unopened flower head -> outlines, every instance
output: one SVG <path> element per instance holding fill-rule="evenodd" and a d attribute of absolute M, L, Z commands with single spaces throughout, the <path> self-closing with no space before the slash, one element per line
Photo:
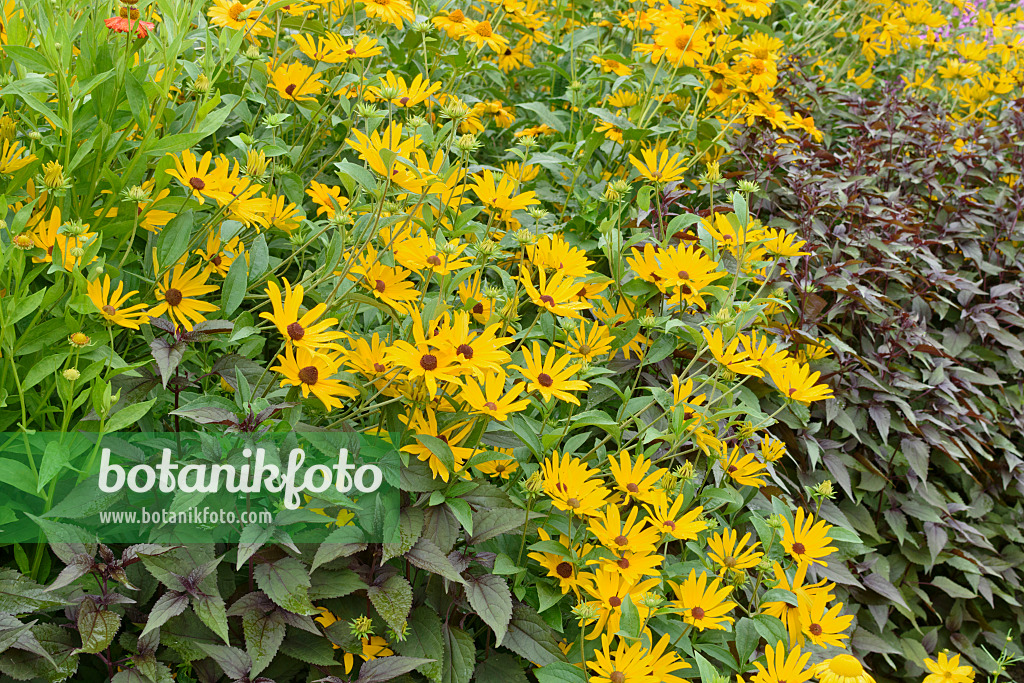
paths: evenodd
<path fill-rule="evenodd" d="M 269 161 L 264 152 L 251 149 L 247 151 L 246 175 L 255 179 L 261 179 L 265 177 Z"/>
<path fill-rule="evenodd" d="M 54 191 L 66 189 L 66 181 L 63 170 L 63 166 L 58 162 L 52 161 L 42 165 L 42 184 L 49 190 Z"/>
<path fill-rule="evenodd" d="M 828 499 L 830 500 L 834 498 L 835 494 L 833 483 L 829 480 L 825 480 L 811 488 L 812 495 L 818 498 Z"/>
<path fill-rule="evenodd" d="M 16 134 L 16 122 L 10 116 L 4 115 L 0 118 L 0 140 L 13 140 Z"/>
<path fill-rule="evenodd" d="M 481 144 L 478 140 L 476 135 L 472 134 L 464 134 L 457 139 L 454 147 L 464 154 L 471 154 L 480 148 Z"/>
<path fill-rule="evenodd" d="M 529 207 L 528 212 L 532 218 L 536 221 L 540 221 L 550 214 L 548 211 L 542 208 L 538 207 Z"/>
<path fill-rule="evenodd" d="M 68 235 L 76 237 L 80 237 L 88 232 L 89 228 L 89 225 L 82 222 L 81 220 L 76 219 L 70 221 L 62 226 L 61 231 L 62 232 Z"/>
<path fill-rule="evenodd" d="M 350 626 L 350 630 L 353 636 L 357 638 L 364 638 L 373 634 L 373 624 L 371 619 L 365 615 L 353 619 Z"/>
<path fill-rule="evenodd" d="M 13 246 L 18 249 L 25 251 L 32 249 L 35 245 L 34 241 L 28 232 L 17 234 L 12 240 Z"/>
<path fill-rule="evenodd" d="M 739 191 L 749 194 L 755 194 L 761 190 L 760 185 L 756 182 L 745 180 L 738 180 L 737 185 Z"/>
<path fill-rule="evenodd" d="M 137 185 L 133 185 L 123 191 L 122 195 L 126 201 L 132 202 L 138 204 L 148 202 L 150 198 L 148 191 L 141 186 Z"/>
<path fill-rule="evenodd" d="M 444 104 L 440 106 L 440 112 L 442 117 L 456 122 L 460 122 L 468 116 L 470 109 L 462 100 L 453 97 L 448 99 Z"/>
<path fill-rule="evenodd" d="M 67 368 L 62 372 L 62 376 L 67 380 L 72 382 L 78 380 L 81 375 L 79 371 L 75 368 Z"/>
<path fill-rule="evenodd" d="M 191 91 L 198 93 L 205 93 L 209 91 L 211 87 L 211 83 L 209 79 L 204 73 L 201 73 L 196 76 L 191 85 Z"/>

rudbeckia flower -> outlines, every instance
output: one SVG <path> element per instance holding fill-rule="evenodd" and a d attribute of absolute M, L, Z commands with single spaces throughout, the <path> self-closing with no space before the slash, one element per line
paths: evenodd
<path fill-rule="evenodd" d="M 148 323 L 148 314 L 146 304 L 136 304 L 125 307 L 127 300 L 139 292 L 135 290 L 122 294 L 124 284 L 120 281 L 112 293 L 110 275 L 104 275 L 102 281 L 97 279 L 87 284 L 87 294 L 101 316 L 109 323 L 136 330 L 140 329 L 140 324 Z"/>
<path fill-rule="evenodd" d="M 289 344 L 284 354 L 277 357 L 278 364 L 269 369 L 283 375 L 280 386 L 290 385 L 300 387 L 304 399 L 311 393 L 322 402 L 328 412 L 343 405 L 340 398 L 353 398 L 359 395 L 358 389 L 346 385 L 333 377 L 339 372 L 341 361 L 336 353 L 314 353 L 304 348 L 295 348 Z"/>
<path fill-rule="evenodd" d="M 541 351 L 539 343 L 535 341 L 532 350 L 523 350 L 525 367 L 517 366 L 509 366 L 513 369 L 519 370 L 529 381 L 527 392 L 539 391 L 546 404 L 552 397 L 579 405 L 579 400 L 569 392 L 588 389 L 590 385 L 584 381 L 568 379 L 580 368 L 577 364 L 569 365 L 571 357 L 567 354 L 556 359 L 554 347 L 549 348 L 546 357 Z"/>
<path fill-rule="evenodd" d="M 288 345 L 307 350 L 315 354 L 320 348 L 336 349 L 335 340 L 345 337 L 344 333 L 327 329 L 339 322 L 334 318 L 319 319 L 326 311 L 326 305 L 322 303 L 318 304 L 304 314 L 299 314 L 303 303 L 304 289 L 301 284 L 296 284 L 293 289 L 287 279 L 283 279 L 284 287 L 284 295 L 276 283 L 269 281 L 265 290 L 272 307 L 272 312 L 263 311 L 259 317 L 272 321 Z"/>
<path fill-rule="evenodd" d="M 193 330 L 193 324 L 207 320 L 202 313 L 218 310 L 218 305 L 203 301 L 197 298 L 217 290 L 218 286 L 205 284 L 209 276 L 209 271 L 202 270 L 203 266 L 199 264 L 186 271 L 185 265 L 179 263 L 173 267 L 172 271 L 165 274 L 162 281 L 157 283 L 156 292 L 158 302 L 149 312 L 150 317 L 158 317 L 166 312 L 174 323 L 182 325 L 188 331 Z"/>
<path fill-rule="evenodd" d="M 782 544 L 787 553 L 799 564 L 818 564 L 826 567 L 828 563 L 821 559 L 835 552 L 836 548 L 830 545 L 832 539 L 827 535 L 832 526 L 821 520 L 815 522 L 813 515 L 805 515 L 803 508 L 797 508 L 794 525 L 790 525 L 789 520 L 784 520 L 784 532 Z"/>

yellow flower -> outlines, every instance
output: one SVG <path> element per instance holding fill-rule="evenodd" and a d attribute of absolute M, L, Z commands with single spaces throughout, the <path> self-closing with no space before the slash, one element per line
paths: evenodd
<path fill-rule="evenodd" d="M 506 421 L 509 415 L 526 409 L 530 404 L 528 400 L 516 400 L 525 390 L 523 383 L 516 383 L 506 394 L 504 390 L 505 384 L 505 377 L 503 373 L 492 372 L 484 375 L 480 380 L 467 380 L 459 396 L 461 400 L 465 401 L 474 414 L 486 415 L 498 421 Z"/>
<path fill-rule="evenodd" d="M 359 395 L 358 389 L 346 385 L 333 377 L 339 372 L 341 361 L 336 353 L 314 353 L 304 348 L 295 348 L 289 344 L 284 354 L 277 357 L 277 365 L 269 369 L 283 375 L 280 386 L 290 385 L 300 387 L 304 399 L 311 393 L 322 402 L 328 412 L 343 405 L 340 398 L 353 398 Z"/>
<path fill-rule="evenodd" d="M 2 154 L 0 152 L 0 174 L 10 175 L 16 172 L 36 160 L 37 157 L 33 154 L 26 154 L 27 149 L 18 143 L 6 138 L 3 142 Z"/>
<path fill-rule="evenodd" d="M 763 554 L 755 551 L 760 544 L 756 542 L 749 547 L 745 547 L 751 537 L 751 533 L 747 533 L 737 542 L 738 532 L 732 529 L 725 529 L 724 531 L 713 535 L 708 540 L 708 555 L 714 562 L 720 566 L 720 574 L 724 574 L 728 570 L 733 569 L 744 570 L 757 566 Z"/>
<path fill-rule="evenodd" d="M 595 515 L 604 507 L 608 493 L 601 482 L 596 476 L 597 472 L 589 467 L 580 459 L 563 456 L 561 460 L 556 450 L 541 466 L 544 490 L 547 496 L 551 498 L 555 508 L 582 517 Z"/>
<path fill-rule="evenodd" d="M 514 178 L 502 173 L 496 184 L 494 173 L 490 170 L 485 170 L 472 179 L 472 183 L 469 187 L 473 190 L 482 203 L 503 212 L 521 210 L 540 203 L 534 191 L 516 193 L 517 182 Z"/>
<path fill-rule="evenodd" d="M 774 648 L 771 644 L 766 646 L 766 665 L 762 665 L 759 660 L 754 663 L 758 670 L 757 675 L 753 678 L 753 683 L 803 683 L 814 675 L 815 668 L 806 669 L 805 667 L 811 655 L 809 652 L 801 655 L 801 647 L 794 647 L 787 657 L 783 642 L 779 641 Z"/>
<path fill-rule="evenodd" d="M 815 675 L 821 683 L 875 683 L 873 677 L 867 673 L 859 660 L 849 654 L 840 654 L 815 666 Z"/>
<path fill-rule="evenodd" d="M 316 216 L 326 213 L 329 219 L 335 217 L 339 211 L 344 211 L 349 203 L 349 198 L 341 196 L 341 188 L 337 186 L 329 186 L 315 181 L 311 181 L 310 186 L 306 193 L 318 207 Z"/>
<path fill-rule="evenodd" d="M 263 311 L 259 316 L 272 322 L 289 345 L 316 353 L 318 349 L 338 349 L 334 341 L 344 337 L 344 333 L 327 329 L 339 322 L 334 318 L 319 319 L 326 311 L 326 305 L 322 303 L 318 304 L 301 316 L 300 309 L 303 303 L 304 289 L 301 284 L 296 284 L 293 289 L 287 279 L 283 279 L 284 287 L 284 296 L 275 281 L 268 281 L 265 291 L 272 306 L 272 312 Z"/>
<path fill-rule="evenodd" d="M 104 275 L 102 282 L 98 279 L 88 283 L 87 288 L 88 295 L 93 304 L 106 321 L 126 328 L 138 330 L 141 324 L 147 324 L 149 314 L 146 310 L 146 304 L 137 304 L 126 307 L 121 307 L 129 298 L 139 292 L 135 290 L 122 294 L 123 283 L 119 282 L 112 293 L 110 275 Z"/>
<path fill-rule="evenodd" d="M 829 566 L 822 558 L 826 557 L 836 551 L 835 547 L 829 545 L 833 540 L 827 535 L 832 526 L 821 520 L 815 523 L 813 515 L 805 515 L 803 508 L 797 508 L 794 525 L 790 525 L 788 518 L 785 522 L 782 544 L 786 551 L 799 564 L 818 564 L 824 566 Z"/>
<path fill-rule="evenodd" d="M 822 647 L 828 647 L 832 646 L 844 648 L 842 641 L 849 637 L 843 633 L 849 627 L 853 620 L 853 615 L 841 615 L 843 603 L 839 603 L 829 608 L 827 599 L 820 595 L 809 601 L 801 602 L 799 606 L 803 635 L 813 643 Z"/>
<path fill-rule="evenodd" d="M 158 303 L 147 313 L 151 317 L 158 317 L 165 312 L 169 315 L 172 321 L 191 331 L 194 324 L 207 320 L 202 313 L 218 310 L 218 306 L 197 298 L 217 290 L 218 286 L 206 284 L 210 272 L 203 270 L 201 263 L 186 271 L 185 265 L 179 263 L 173 267 L 172 271 L 165 274 L 162 281 L 157 283 L 156 292 Z"/>
<path fill-rule="evenodd" d="M 230 0 L 214 0 L 213 4 L 206 13 L 214 25 L 244 31 L 250 39 L 255 41 L 257 37 L 263 36 L 268 37 L 273 35 L 272 31 L 262 20 L 260 11 L 254 9 L 260 0 L 254 0 L 246 4 Z"/>
<path fill-rule="evenodd" d="M 601 71 L 605 73 L 613 73 L 618 76 L 628 76 L 631 72 L 631 68 L 627 65 L 621 63 L 613 59 L 606 59 L 596 56 L 592 56 L 591 61 L 601 67 Z"/>
<path fill-rule="evenodd" d="M 532 350 L 523 350 L 525 367 L 519 366 L 509 366 L 513 369 L 519 370 L 529 381 L 527 392 L 539 391 L 546 404 L 552 397 L 579 405 L 579 400 L 569 392 L 588 389 L 590 385 L 584 381 L 568 379 L 580 368 L 577 364 L 569 365 L 571 358 L 567 353 L 556 360 L 554 347 L 549 348 L 546 356 L 542 354 L 539 343 L 534 341 Z"/>
<path fill-rule="evenodd" d="M 937 660 L 925 659 L 923 663 L 930 673 L 924 679 L 922 683 L 971 683 L 974 679 L 976 673 L 970 665 L 959 665 L 959 653 L 949 657 L 947 651 L 938 653 Z"/>
<path fill-rule="evenodd" d="M 460 37 L 479 48 L 486 46 L 490 47 L 495 52 L 500 53 L 508 48 L 508 40 L 494 33 L 490 22 L 486 21 L 480 21 L 467 23 L 467 30 Z"/>
<path fill-rule="evenodd" d="M 631 461 L 629 453 L 623 449 L 617 461 L 613 456 L 609 455 L 609 469 L 615 481 L 617 489 L 626 496 L 624 502 L 628 503 L 633 499 L 653 504 L 657 498 L 654 494 L 655 487 L 665 474 L 665 470 L 656 467 L 651 471 L 651 461 L 639 453 L 635 463 Z"/>
<path fill-rule="evenodd" d="M 407 84 L 404 77 L 397 76 L 389 69 L 379 85 L 369 88 L 369 92 L 380 99 L 389 99 L 382 93 L 386 92 L 392 96 L 389 101 L 394 105 L 400 107 L 412 107 L 425 101 L 442 87 L 442 82 L 431 83 L 420 74 L 417 74 L 411 83 Z"/>
<path fill-rule="evenodd" d="M 632 154 L 629 155 L 630 161 L 642 177 L 652 182 L 662 184 L 681 180 L 686 169 L 678 153 L 670 155 L 667 150 L 660 153 L 656 150 L 645 148 L 641 150 L 642 161 Z"/>
<path fill-rule="evenodd" d="M 696 570 L 691 569 L 689 576 L 682 584 L 669 582 L 676 596 L 672 606 L 682 611 L 682 620 L 700 630 L 725 630 L 724 623 L 732 623 L 734 619 L 727 615 L 737 604 L 727 599 L 732 591 L 732 586 L 721 587 L 721 580 L 716 577 L 708 585 L 708 575 L 703 573 L 698 576 Z"/>
<path fill-rule="evenodd" d="M 400 29 L 403 27 L 403 20 L 411 23 L 415 21 L 415 15 L 410 5 L 404 0 L 366 0 L 364 7 L 367 17 L 389 23 Z"/>
<path fill-rule="evenodd" d="M 277 90 L 280 97 L 297 102 L 304 101 L 315 101 L 314 95 L 319 95 L 322 91 L 324 84 L 315 77 L 314 69 L 300 62 L 294 62 L 290 64 L 279 65 L 275 70 L 269 62 L 267 66 L 270 73 L 271 81 L 270 85 Z"/>

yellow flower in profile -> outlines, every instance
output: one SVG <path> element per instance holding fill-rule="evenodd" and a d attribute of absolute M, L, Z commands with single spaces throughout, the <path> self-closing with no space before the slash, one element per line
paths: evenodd
<path fill-rule="evenodd" d="M 927 657 L 923 662 L 929 673 L 921 683 L 971 683 L 975 676 L 975 670 L 969 665 L 959 665 L 959 653 L 949 657 L 947 651 L 941 651 L 935 661 Z"/>
<path fill-rule="evenodd" d="M 273 323 L 287 344 L 316 353 L 318 349 L 338 349 L 335 340 L 345 337 L 344 333 L 327 329 L 339 322 L 334 318 L 319 319 L 326 311 L 326 305 L 322 303 L 318 304 L 304 314 L 299 313 L 303 304 L 304 290 L 303 284 L 296 284 L 293 289 L 287 279 L 283 279 L 284 293 L 274 281 L 268 281 L 265 291 L 272 307 L 272 312 L 262 311 L 259 316 Z"/>
<path fill-rule="evenodd" d="M 594 470 L 587 466 L 582 460 L 566 455 L 560 458 L 556 450 L 541 466 L 545 494 L 550 497 L 555 508 L 582 517 L 595 515 L 604 507 L 608 493 Z"/>
<path fill-rule="evenodd" d="M 33 154 L 25 154 L 28 150 L 19 143 L 8 139 L 3 140 L 2 154 L 0 152 L 0 174 L 9 175 L 23 168 L 38 158 Z"/>
<path fill-rule="evenodd" d="M 833 392 L 830 386 L 826 384 L 816 384 L 821 374 L 817 371 L 812 373 L 809 366 L 798 362 L 787 357 L 774 357 L 772 361 L 762 363 L 779 391 L 787 398 L 801 403 L 808 404 L 814 401 L 827 399 L 833 397 Z"/>
<path fill-rule="evenodd" d="M 832 526 L 821 520 L 815 522 L 813 515 L 805 515 L 803 508 L 797 508 L 794 525 L 790 526 L 788 519 L 784 520 L 784 531 L 782 544 L 787 553 L 799 564 L 817 564 L 823 566 L 829 565 L 822 559 L 835 552 L 836 548 L 830 545 L 832 539 L 827 535 Z"/>
<path fill-rule="evenodd" d="M 500 53 L 505 51 L 508 47 L 508 41 L 504 37 L 497 35 L 494 31 L 490 22 L 486 21 L 470 22 L 467 25 L 467 30 L 460 37 L 478 48 L 489 47 L 495 52 Z"/>
<path fill-rule="evenodd" d="M 669 581 L 677 599 L 672 602 L 674 607 L 682 612 L 681 617 L 684 622 L 692 625 L 699 630 L 725 630 L 724 623 L 731 623 L 735 620 L 728 615 L 737 605 L 728 599 L 732 591 L 732 586 L 721 587 L 721 578 L 714 578 L 709 585 L 707 574 L 703 573 L 698 576 L 696 570 L 691 569 L 689 576 L 682 584 Z"/>
<path fill-rule="evenodd" d="M 579 405 L 579 399 L 569 392 L 588 389 L 590 385 L 585 381 L 569 379 L 581 367 L 575 364 L 569 365 L 571 358 L 567 353 L 556 359 L 554 347 L 549 348 L 546 357 L 541 351 L 539 343 L 534 341 L 532 350 L 523 350 L 525 367 L 519 366 L 509 366 L 513 369 L 519 370 L 529 381 L 527 392 L 539 391 L 546 404 L 552 397 Z"/>
<path fill-rule="evenodd" d="M 139 330 L 141 324 L 147 324 L 149 316 L 146 304 L 136 304 L 125 307 L 127 300 L 139 292 L 135 290 L 122 294 L 124 284 L 120 281 L 111 293 L 111 283 L 110 276 L 105 274 L 102 281 L 98 279 L 88 283 L 87 290 L 89 298 L 100 314 L 107 322 L 118 325 L 125 328 Z"/>
<path fill-rule="evenodd" d="M 280 383 L 282 387 L 288 385 L 300 387 L 304 399 L 311 393 L 322 402 L 328 412 L 343 406 L 340 398 L 353 398 L 359 395 L 358 389 L 346 385 L 334 377 L 340 370 L 341 360 L 338 354 L 322 352 L 316 354 L 305 348 L 295 348 L 289 344 L 284 354 L 277 357 L 277 365 L 269 369 L 284 376 Z"/>
<path fill-rule="evenodd" d="M 410 5 L 404 0 L 366 0 L 364 7 L 367 17 L 391 24 L 400 30 L 403 26 L 403 20 L 411 23 L 415 21 L 415 15 Z"/>
<path fill-rule="evenodd" d="M 784 644 L 780 640 L 774 648 L 771 644 L 766 646 L 766 665 L 762 665 L 759 660 L 754 663 L 758 671 L 752 683 L 802 683 L 810 679 L 814 674 L 815 668 L 805 668 L 812 653 L 801 654 L 801 647 L 795 647 L 786 655 Z"/>
<path fill-rule="evenodd" d="M 720 363 L 737 374 L 751 375 L 757 377 L 763 377 L 763 372 L 758 366 L 757 362 L 750 358 L 746 352 L 738 350 L 741 339 L 738 335 L 732 339 L 728 346 L 725 345 L 721 328 L 716 328 L 713 332 L 702 326 L 702 334 L 714 358 Z"/>
<path fill-rule="evenodd" d="M 760 488 L 765 485 L 766 466 L 757 460 L 755 454 L 750 453 L 740 456 L 740 447 L 734 447 L 727 456 L 724 452 L 720 462 L 723 471 L 739 485 L 752 486 Z"/>
<path fill-rule="evenodd" d="M 438 15 L 431 20 L 434 25 L 441 30 L 445 31 L 449 38 L 456 39 L 461 37 L 469 30 L 469 26 L 472 22 L 467 19 L 463 11 L 459 9 L 453 9 L 445 15 Z"/>
<path fill-rule="evenodd" d="M 556 271 L 549 276 L 544 269 L 538 269 L 539 282 L 536 288 L 529 274 L 523 274 L 520 279 L 528 296 L 533 304 L 557 316 L 581 319 L 580 310 L 591 308 L 590 303 L 574 300 L 579 287 L 573 277 L 566 277 L 561 271 Z"/>
<path fill-rule="evenodd" d="M 413 107 L 425 101 L 434 93 L 441 89 L 442 83 L 438 82 L 431 83 L 420 74 L 417 74 L 411 83 L 407 84 L 404 77 L 397 76 L 389 69 L 386 74 L 382 77 L 380 85 L 368 88 L 369 92 L 376 97 L 389 101 L 394 105 L 400 107 Z M 389 99 L 383 94 L 394 95 Z"/>
<path fill-rule="evenodd" d="M 344 211 L 349 203 L 349 198 L 341 196 L 341 188 L 338 186 L 329 186 L 315 181 L 311 181 L 310 186 L 306 193 L 318 207 L 316 215 L 326 214 L 329 219 L 335 217 L 339 211 Z"/>
<path fill-rule="evenodd" d="M 755 551 L 761 543 L 757 542 L 750 546 L 746 546 L 751 537 L 751 533 L 746 533 L 738 542 L 738 532 L 732 529 L 727 529 L 708 538 L 708 555 L 714 562 L 720 566 L 720 575 L 731 569 L 744 570 L 757 566 L 763 554 Z"/>
<path fill-rule="evenodd" d="M 773 568 L 777 588 L 790 591 L 796 595 L 798 605 L 794 606 L 782 601 L 764 602 L 761 607 L 763 613 L 777 618 L 785 624 L 791 643 L 802 646 L 804 642 L 803 628 L 801 618 L 801 611 L 799 606 L 819 598 L 829 602 L 833 597 L 831 591 L 834 586 L 823 579 L 815 584 L 804 585 L 807 570 L 810 565 L 806 563 L 798 564 L 792 582 L 789 579 L 780 563 L 774 561 Z"/>
<path fill-rule="evenodd" d="M 631 72 L 631 68 L 627 65 L 621 63 L 613 59 L 605 59 L 595 55 L 591 57 L 591 62 L 600 66 L 602 72 L 607 73 L 613 73 L 618 76 L 628 76 Z"/>
<path fill-rule="evenodd" d="M 472 177 L 472 184 L 468 186 L 473 190 L 482 203 L 503 212 L 522 210 L 540 203 L 533 190 L 520 193 L 516 193 L 517 183 L 515 179 L 502 172 L 496 184 L 494 172 L 485 169 L 479 175 Z"/>
<path fill-rule="evenodd" d="M 507 480 L 511 474 L 518 470 L 518 462 L 514 459 L 501 459 L 499 460 L 493 460 L 479 463 L 473 466 L 480 472 L 492 478 Z"/>
<path fill-rule="evenodd" d="M 197 298 L 218 290 L 218 286 L 205 284 L 209 276 L 209 271 L 203 270 L 203 264 L 199 264 L 186 271 L 184 264 L 179 263 L 174 266 L 171 272 L 165 273 L 162 281 L 157 283 L 156 294 L 158 302 L 147 314 L 151 317 L 158 317 L 166 312 L 174 323 L 182 325 L 187 331 L 192 331 L 193 324 L 205 321 L 203 313 L 218 310 L 218 305 Z"/>
<path fill-rule="evenodd" d="M 478 379 L 471 379 L 467 380 L 459 396 L 460 400 L 465 401 L 474 414 L 485 415 L 499 421 L 506 421 L 510 414 L 525 410 L 530 404 L 528 400 L 517 400 L 524 390 L 524 383 L 517 383 L 506 393 L 504 389 L 506 377 L 503 373 L 491 372 Z"/>
<path fill-rule="evenodd" d="M 299 62 L 294 62 L 290 64 L 283 64 L 273 69 L 271 62 L 267 64 L 271 79 L 270 85 L 278 92 L 280 97 L 297 102 L 304 101 L 315 101 L 315 96 L 322 92 L 324 84 L 317 79 L 313 68 Z"/>
<path fill-rule="evenodd" d="M 660 530 L 665 536 L 680 540 L 696 540 L 699 533 L 707 528 L 708 523 L 700 518 L 703 512 L 703 507 L 699 506 L 681 515 L 684 499 L 684 495 L 677 496 L 670 505 L 668 495 L 663 491 L 657 488 L 653 493 L 655 500 L 652 505 L 643 505 L 648 514 L 651 524 Z"/>
<path fill-rule="evenodd" d="M 670 155 L 667 150 L 660 153 L 656 150 L 645 148 L 641 150 L 642 161 L 632 154 L 629 155 L 630 161 L 642 177 L 652 182 L 662 184 L 681 180 L 686 169 L 678 153 Z"/>
<path fill-rule="evenodd" d="M 860 661 L 848 654 L 841 654 L 814 666 L 815 675 L 820 683 L 875 683 L 874 678 L 866 672 Z"/>

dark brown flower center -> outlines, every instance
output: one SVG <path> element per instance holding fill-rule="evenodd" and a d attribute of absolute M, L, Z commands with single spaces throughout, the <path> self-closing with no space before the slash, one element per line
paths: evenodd
<path fill-rule="evenodd" d="M 472 313 L 479 315 L 483 313 L 484 312 L 484 308 L 482 303 L 476 303 L 472 309 Z"/>
<path fill-rule="evenodd" d="M 487 409 L 493 411 L 497 411 L 498 407 L 494 402 L 489 401 L 484 404 Z"/>
<path fill-rule="evenodd" d="M 473 358 L 474 354 L 473 348 L 467 344 L 462 344 L 457 347 L 457 354 L 461 355 L 468 360 Z"/>
<path fill-rule="evenodd" d="M 688 272 L 684 270 L 680 270 L 677 274 L 680 279 L 689 279 L 689 277 Z"/>
<path fill-rule="evenodd" d="M 537 378 L 537 382 L 543 387 L 548 388 L 553 385 L 553 380 L 551 376 L 546 373 L 540 373 Z"/>
<path fill-rule="evenodd" d="M 809 632 L 814 636 L 820 636 L 823 631 L 822 626 L 816 623 L 812 623 L 809 628 Z"/>
<path fill-rule="evenodd" d="M 622 605 L 622 599 L 617 596 L 612 596 L 608 601 L 610 606 L 616 608 Z"/>
<path fill-rule="evenodd" d="M 435 370 L 438 366 L 438 361 L 436 356 L 432 354 L 424 354 L 420 360 L 420 364 L 421 368 L 429 372 Z"/>
<path fill-rule="evenodd" d="M 622 569 L 628 569 L 630 566 L 630 561 L 626 558 L 621 558 L 615 563 Z"/>
<path fill-rule="evenodd" d="M 626 676 L 624 673 L 617 670 L 613 670 L 609 676 L 610 683 L 626 683 Z"/>
<path fill-rule="evenodd" d="M 109 315 L 113 315 L 116 313 L 116 309 L 112 306 L 110 305 L 106 305 L 102 307 L 102 311 L 106 314 Z"/>
<path fill-rule="evenodd" d="M 382 280 L 375 280 L 375 287 L 374 287 L 377 292 L 381 293 L 385 292 L 386 287 L 386 283 Z"/>
<path fill-rule="evenodd" d="M 631 482 L 626 485 L 626 490 L 631 493 L 637 493 L 640 489 L 636 483 Z"/>
<path fill-rule="evenodd" d="M 205 182 L 201 178 L 195 177 L 191 177 L 189 180 L 189 185 L 193 188 L 198 191 L 202 191 L 206 186 Z"/>
<path fill-rule="evenodd" d="M 573 497 L 567 500 L 567 504 L 574 509 L 578 509 L 581 505 L 580 501 L 577 498 Z"/>
<path fill-rule="evenodd" d="M 624 535 L 618 535 L 614 540 L 617 545 L 622 546 L 628 545 L 629 539 Z"/>
<path fill-rule="evenodd" d="M 672 520 L 667 520 L 664 522 L 664 526 L 674 531 L 677 527 L 676 523 Z"/>
<path fill-rule="evenodd" d="M 297 322 L 291 322 L 286 329 L 287 333 L 291 340 L 296 341 L 303 339 L 305 332 L 304 328 Z"/>
<path fill-rule="evenodd" d="M 402 106 L 406 106 L 410 100 L 410 98 L 406 96 L 399 99 L 399 104 Z"/>
<path fill-rule="evenodd" d="M 298 373 L 298 377 L 301 383 L 311 386 L 317 383 L 319 376 L 318 369 L 313 366 L 307 366 L 300 369 Z"/>
<path fill-rule="evenodd" d="M 555 301 L 552 296 L 548 295 L 541 295 L 539 298 L 541 302 L 545 303 L 549 306 L 555 306 Z"/>
<path fill-rule="evenodd" d="M 179 305 L 183 299 L 183 295 L 181 291 L 175 288 L 170 288 L 165 291 L 164 296 L 165 300 L 171 307 L 175 307 Z"/>
<path fill-rule="evenodd" d="M 798 555 L 802 555 L 806 552 L 806 548 L 803 544 L 799 542 L 795 542 L 792 548 L 794 553 Z"/>
<path fill-rule="evenodd" d="M 383 364 L 379 363 L 374 363 L 374 369 L 377 373 L 381 373 L 385 372 L 386 368 Z"/>
<path fill-rule="evenodd" d="M 556 567 L 556 572 L 560 577 L 565 578 L 570 578 L 573 574 L 573 567 L 571 563 L 564 561 L 559 563 Z"/>
<path fill-rule="evenodd" d="M 291 96 L 292 96 L 296 88 L 296 84 L 289 84 L 285 89 L 285 91 L 286 95 Z"/>
<path fill-rule="evenodd" d="M 436 255 L 432 255 L 426 258 L 426 262 L 432 266 L 436 267 L 442 265 L 442 260 Z"/>
<path fill-rule="evenodd" d="M 693 607 L 691 610 L 691 615 L 693 619 L 698 620 L 705 618 L 705 611 L 700 607 Z"/>

